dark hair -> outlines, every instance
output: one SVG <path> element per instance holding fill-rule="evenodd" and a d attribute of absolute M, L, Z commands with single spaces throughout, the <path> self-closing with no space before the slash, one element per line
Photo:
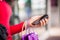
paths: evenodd
<path fill-rule="evenodd" d="M 6 27 L 0 24 L 0 40 L 6 40 L 7 36 L 8 36 L 7 29 L 5 28 Z"/>

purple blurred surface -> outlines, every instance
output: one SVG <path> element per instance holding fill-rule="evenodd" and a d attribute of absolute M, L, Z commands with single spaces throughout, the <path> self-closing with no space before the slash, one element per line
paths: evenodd
<path fill-rule="evenodd" d="M 31 34 L 26 34 L 22 36 L 22 40 L 38 40 L 38 35 L 34 33 L 29 33 Z"/>

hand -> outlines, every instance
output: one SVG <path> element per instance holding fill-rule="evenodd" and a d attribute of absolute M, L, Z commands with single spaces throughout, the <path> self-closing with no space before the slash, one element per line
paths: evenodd
<path fill-rule="evenodd" d="M 43 26 L 47 24 L 48 20 L 47 18 L 43 19 L 40 21 L 39 20 L 40 23 L 36 25 L 33 25 L 32 23 L 42 17 L 43 16 L 34 16 L 32 17 L 28 20 L 29 26 L 34 27 L 39 27 Z"/>

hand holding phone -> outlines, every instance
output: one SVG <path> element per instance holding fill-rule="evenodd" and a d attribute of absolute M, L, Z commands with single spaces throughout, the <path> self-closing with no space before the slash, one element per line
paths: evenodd
<path fill-rule="evenodd" d="M 33 25 L 37 25 L 40 24 L 40 21 L 46 18 L 47 19 L 48 19 L 48 15 L 46 14 L 44 15 L 40 18 L 32 23 Z"/>

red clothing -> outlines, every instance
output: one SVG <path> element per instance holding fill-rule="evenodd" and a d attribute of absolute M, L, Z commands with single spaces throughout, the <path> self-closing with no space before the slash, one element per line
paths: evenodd
<path fill-rule="evenodd" d="M 24 22 L 19 23 L 21 24 L 10 26 L 10 24 L 9 23 L 12 12 L 11 8 L 6 2 L 2 1 L 0 1 L 0 24 L 4 25 L 7 29 L 8 35 L 7 40 L 12 40 L 12 35 L 16 33 L 21 32 L 22 26 Z"/>

